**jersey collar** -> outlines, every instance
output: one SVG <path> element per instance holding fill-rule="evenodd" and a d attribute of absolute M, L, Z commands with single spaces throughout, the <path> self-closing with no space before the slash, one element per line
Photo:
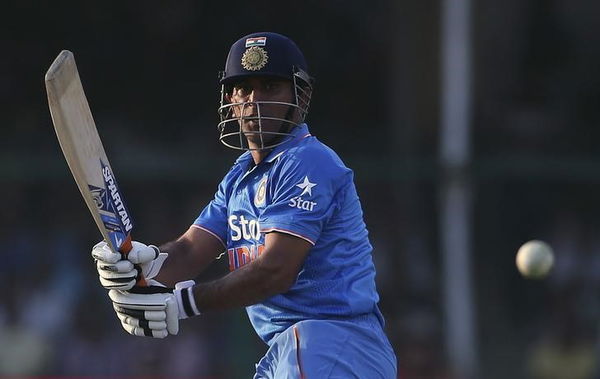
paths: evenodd
<path fill-rule="evenodd" d="M 287 150 L 291 147 L 296 145 L 303 139 L 311 135 L 309 131 L 308 126 L 305 122 L 292 129 L 291 134 L 292 134 L 292 138 L 284 143 L 275 147 L 267 156 L 264 161 L 271 163 L 275 161 L 278 158 Z"/>

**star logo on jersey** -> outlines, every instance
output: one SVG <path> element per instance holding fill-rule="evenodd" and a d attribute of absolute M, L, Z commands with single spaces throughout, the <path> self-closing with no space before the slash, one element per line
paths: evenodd
<path fill-rule="evenodd" d="M 296 185 L 298 187 L 302 189 L 304 191 L 299 195 L 302 196 L 308 193 L 309 196 L 312 196 L 312 188 L 316 186 L 318 184 L 314 183 L 311 183 L 308 178 L 306 175 L 303 182 Z"/>

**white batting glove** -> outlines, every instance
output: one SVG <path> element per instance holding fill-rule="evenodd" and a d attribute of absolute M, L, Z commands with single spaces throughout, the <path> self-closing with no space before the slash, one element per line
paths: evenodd
<path fill-rule="evenodd" d="M 136 266 L 140 268 L 144 277 L 149 285 L 163 285 L 153 279 L 158 273 L 168 255 L 167 253 L 161 253 L 157 246 L 151 245 L 146 245 L 136 241 L 132 241 L 132 249 L 127 255 L 125 260 L 121 254 L 113 252 L 104 240 L 95 245 L 92 250 L 92 256 L 96 261 L 97 268 L 102 286 L 108 289 L 130 290 L 135 284 L 138 273 Z"/>
<path fill-rule="evenodd" d="M 192 293 L 192 286 L 196 283 L 192 280 L 177 283 L 174 289 L 159 286 L 139 287 L 133 287 L 131 291 L 109 290 L 109 296 L 113 302 L 113 306 L 125 331 L 135 336 L 145 336 L 157 338 L 164 338 L 169 335 L 177 335 L 179 330 L 179 320 L 200 314 L 196 306 Z"/>

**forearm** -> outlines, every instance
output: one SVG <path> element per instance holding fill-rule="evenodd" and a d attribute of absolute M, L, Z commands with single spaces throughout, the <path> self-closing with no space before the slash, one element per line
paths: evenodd
<path fill-rule="evenodd" d="M 198 309 L 202 312 L 213 310 L 220 310 L 246 306 L 258 303 L 274 295 L 287 291 L 293 283 L 293 280 L 289 280 L 289 275 L 282 275 L 280 271 L 270 267 L 259 259 L 230 273 L 224 277 L 214 281 L 195 285 L 193 289 L 194 296 Z"/>
<path fill-rule="evenodd" d="M 193 242 L 183 236 L 175 240 L 164 244 L 159 247 L 160 250 L 169 254 L 169 255 L 156 278 L 160 282 L 169 287 L 173 287 L 177 282 L 194 278 L 210 265 L 213 261 L 216 255 L 211 251 L 203 251 L 194 246 Z"/>

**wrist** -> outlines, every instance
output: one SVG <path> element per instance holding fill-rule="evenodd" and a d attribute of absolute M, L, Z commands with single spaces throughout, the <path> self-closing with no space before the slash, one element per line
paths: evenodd
<path fill-rule="evenodd" d="M 201 314 L 196 304 L 193 292 L 193 286 L 195 285 L 195 281 L 191 280 L 179 282 L 175 285 L 174 293 L 177 303 L 179 311 L 179 319 L 185 319 L 191 317 L 196 316 Z"/>

